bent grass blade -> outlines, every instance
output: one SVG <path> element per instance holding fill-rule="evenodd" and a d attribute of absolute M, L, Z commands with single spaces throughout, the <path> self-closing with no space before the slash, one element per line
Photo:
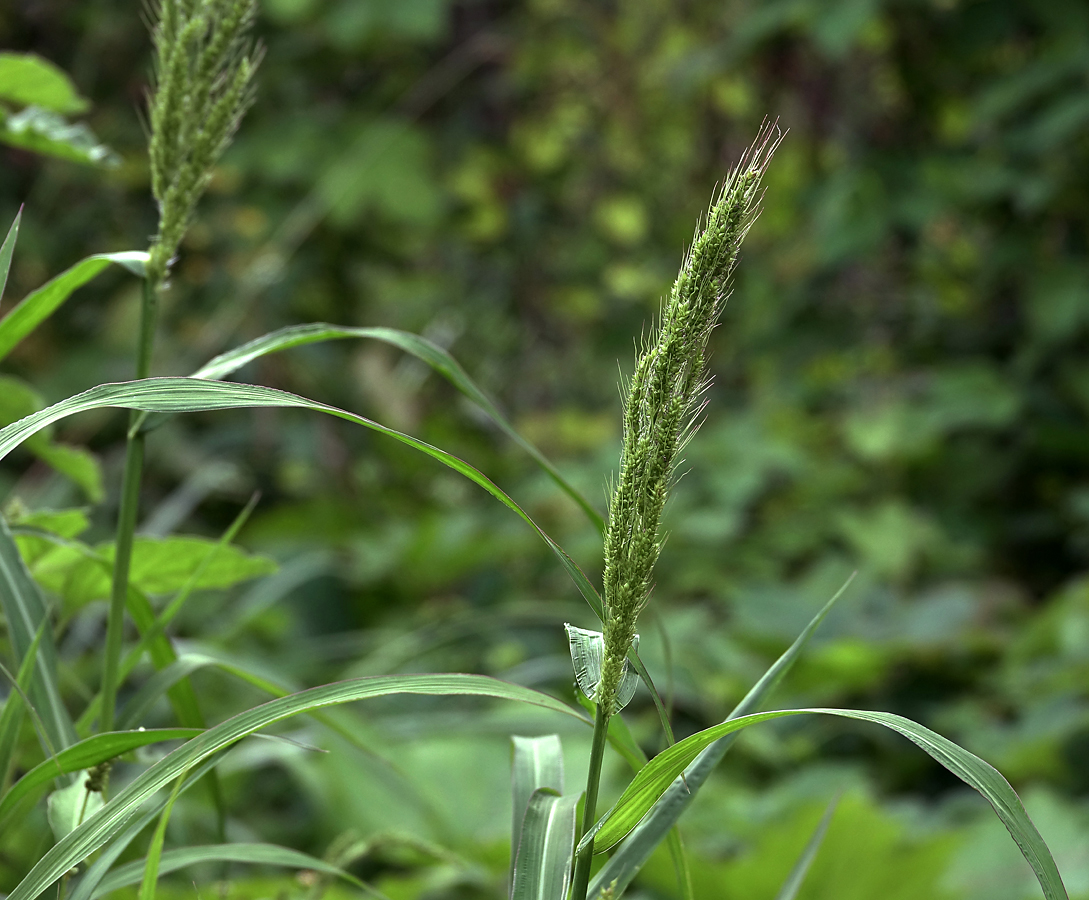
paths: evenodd
<path fill-rule="evenodd" d="M 653 852 L 675 826 L 697 793 L 738 736 L 733 732 L 704 749 L 667 790 L 620 848 L 592 880 L 587 896 L 595 896 L 604 887 L 615 882 L 618 894 L 623 891 Z M 792 644 L 765 673 L 730 714 L 726 722 L 754 711 L 765 701 L 798 659 L 814 633 L 849 587 L 855 576 L 854 572 L 813 618 Z"/>
<path fill-rule="evenodd" d="M 288 718 L 327 707 L 365 699 L 396 694 L 440 696 L 474 696 L 519 701 L 573 717 L 586 724 L 590 723 L 583 715 L 557 699 L 537 691 L 478 675 L 453 674 L 449 675 L 408 675 L 371 677 L 324 685 L 271 701 L 243 712 L 195 737 L 140 774 L 103 807 L 45 853 L 9 896 L 7 900 L 34 900 L 67 871 L 85 859 L 124 827 L 125 822 L 138 811 L 142 803 L 177 778 L 212 755 L 247 736 Z"/>
<path fill-rule="evenodd" d="M 116 253 L 98 254 L 85 258 L 28 295 L 5 316 L 0 321 L 0 360 L 7 356 L 20 342 L 67 300 L 74 291 L 94 278 L 111 264 L 119 265 L 141 278 L 149 255 L 141 251 L 128 251 Z"/>
<path fill-rule="evenodd" d="M 823 714 L 875 723 L 895 731 L 909 739 L 947 769 L 981 794 L 992 806 L 1032 868 L 1047 900 L 1069 900 L 1053 857 L 1014 790 L 998 771 L 978 757 L 924 726 L 898 715 L 876 711 L 812 708 L 783 710 L 753 714 L 730 720 L 686 738 L 652 759 L 634 778 L 617 803 L 582 840 L 580 848 L 593 839 L 596 849 L 606 850 L 622 840 L 654 805 L 677 776 L 694 760 L 701 750 L 727 735 L 754 724 L 796 715 Z"/>
<path fill-rule="evenodd" d="M 363 338 L 377 340 L 398 348 L 427 364 L 485 413 L 494 424 L 534 460 L 583 511 L 600 533 L 604 533 L 604 519 L 582 493 L 569 482 L 555 466 L 535 445 L 520 434 L 492 401 L 477 385 L 448 351 L 423 337 L 396 329 L 380 327 L 349 327 L 318 323 L 283 327 L 214 358 L 193 374 L 194 378 L 221 380 L 251 361 L 266 355 L 313 343 L 354 338 Z"/>
<path fill-rule="evenodd" d="M 557 557 L 597 616 L 604 619 L 601 599 L 582 571 L 566 552 L 538 526 L 520 506 L 480 471 L 452 454 L 362 416 L 274 388 L 189 378 L 152 378 L 139 381 L 99 385 L 24 418 L 0 430 L 0 459 L 26 439 L 54 422 L 76 413 L 101 408 L 116 407 L 151 412 L 174 413 L 262 407 L 300 408 L 326 413 L 387 435 L 432 457 L 477 484 L 521 517 L 546 543 Z M 138 626 L 143 632 L 154 625 L 154 614 L 149 615 L 143 624 L 137 619 Z"/>

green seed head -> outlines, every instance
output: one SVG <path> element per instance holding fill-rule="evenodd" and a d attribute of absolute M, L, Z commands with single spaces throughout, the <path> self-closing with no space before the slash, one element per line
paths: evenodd
<path fill-rule="evenodd" d="M 604 657 L 598 701 L 611 704 L 619 686 L 625 658 L 635 634 L 637 618 L 650 595 L 652 571 L 662 545 L 659 526 L 679 450 L 692 433 L 704 384 L 706 346 L 729 290 L 729 282 L 744 237 L 758 212 L 760 180 L 781 135 L 776 125 L 768 125 L 723 184 L 693 242 L 662 311 L 659 324 L 636 362 L 625 406 L 620 473 L 611 498 L 605 542 Z"/>
<path fill-rule="evenodd" d="M 160 211 L 159 231 L 151 250 L 149 272 L 156 283 L 163 280 L 217 162 L 233 136 L 244 113 L 252 101 L 252 79 L 260 57 L 246 36 L 256 14 L 256 0 L 162 0 L 154 33 L 156 89 L 149 105 L 151 187 Z"/>

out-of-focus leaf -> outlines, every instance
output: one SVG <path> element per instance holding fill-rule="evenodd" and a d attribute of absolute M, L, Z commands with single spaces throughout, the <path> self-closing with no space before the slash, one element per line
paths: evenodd
<path fill-rule="evenodd" d="M 149 255 L 142 250 L 92 255 L 82 260 L 28 295 L 0 321 L 0 359 L 4 358 L 32 331 L 66 301 L 71 294 L 96 276 L 111 264 L 119 265 L 141 278 Z"/>
<path fill-rule="evenodd" d="M 322 412 L 350 421 L 391 437 L 430 456 L 477 484 L 523 519 L 549 545 L 599 619 L 605 617 L 600 597 L 583 572 L 565 551 L 541 529 L 519 505 L 489 479 L 468 463 L 438 448 L 361 416 L 286 392 L 259 386 L 214 382 L 189 378 L 153 378 L 140 381 L 98 386 L 67 399 L 0 430 L 0 458 L 45 427 L 69 415 L 98 408 L 117 407 L 153 412 L 179 413 L 189 411 L 263 407 L 293 407 Z"/>
<path fill-rule="evenodd" d="M 539 737 L 512 736 L 513 751 L 512 770 L 512 793 L 513 807 L 510 875 L 513 883 L 514 867 L 521 838 L 523 822 L 532 794 L 540 788 L 549 788 L 559 796 L 563 794 L 564 784 L 564 773 L 562 748 L 559 736 L 553 734 Z"/>
<path fill-rule="evenodd" d="M 38 648 L 48 626 L 48 622 L 43 620 L 29 649 L 24 657 L 0 715 L 0 796 L 7 790 L 9 776 L 20 729 L 26 709 L 27 694 L 30 689 L 33 670 L 37 660 Z"/>
<path fill-rule="evenodd" d="M 47 806 L 47 818 L 55 839 L 59 841 L 77 828 L 89 817 L 102 808 L 104 804 L 101 792 L 89 790 L 86 786 L 86 781 L 79 772 L 74 782 L 49 794 Z"/>
<path fill-rule="evenodd" d="M 785 710 L 754 714 L 731 720 L 692 735 L 652 759 L 635 777 L 619 800 L 582 839 L 580 848 L 593 838 L 597 849 L 606 850 L 625 837 L 658 800 L 676 777 L 681 774 L 703 749 L 723 737 L 756 723 L 805 714 L 825 714 L 880 724 L 906 737 L 988 800 L 1034 871 L 1047 900 L 1068 900 L 1068 896 L 1051 853 L 1011 786 L 993 767 L 961 747 L 919 724 L 898 715 L 875 711 L 813 708 Z"/>
<path fill-rule="evenodd" d="M 19 112 L 9 115 L 0 110 L 0 142 L 25 150 L 78 163 L 100 166 L 115 166 L 120 160 L 109 147 L 100 143 L 92 131 L 83 123 L 72 124 L 59 114 L 36 106 L 29 106 Z"/>
<path fill-rule="evenodd" d="M 0 602 L 9 636 L 21 665 L 35 641 L 35 637 L 48 615 L 38 587 L 28 572 L 4 517 L 0 514 Z M 56 680 L 56 652 L 50 629 L 46 624 L 45 633 L 37 646 L 38 665 L 34 667 L 28 694 L 41 716 L 48 740 L 58 751 L 76 742 L 76 735 L 72 720 L 62 700 Z"/>
<path fill-rule="evenodd" d="M 838 797 L 830 803 L 809 840 L 776 897 L 776 900 L 795 900 L 801 888 L 824 839 L 838 803 Z"/>
<path fill-rule="evenodd" d="M 572 853 L 576 832 L 576 810 L 582 794 L 562 797 L 549 788 L 539 788 L 530 797 L 522 826 L 512 882 L 511 900 L 554 900 L 566 897 L 572 869 Z"/>
<path fill-rule="evenodd" d="M 101 470 L 96 458 L 86 450 L 57 442 L 53 438 L 51 429 L 45 429 L 32 437 L 25 443 L 26 449 L 48 465 L 75 481 L 93 502 L 101 500 L 103 495 Z M 42 408 L 44 402 L 39 394 L 25 382 L 11 376 L 0 376 L 0 423 L 9 424 Z"/>
<path fill-rule="evenodd" d="M 34 54 L 3 52 L 0 56 L 0 100 L 19 106 L 33 105 L 59 113 L 77 113 L 86 111 L 90 104 L 81 97 L 68 76 L 54 64 Z"/>
<path fill-rule="evenodd" d="M 266 557 L 249 553 L 234 545 L 219 546 L 216 541 L 194 536 L 174 536 L 167 538 L 141 537 L 134 541 L 130 581 L 138 590 L 148 594 L 163 594 L 183 590 L 199 567 L 204 565 L 191 589 L 223 588 L 277 571 L 275 562 Z M 109 567 L 112 563 L 115 550 L 111 542 L 94 548 L 92 556 L 73 546 L 58 546 L 38 560 L 34 568 L 34 575 L 42 585 L 62 596 L 71 607 L 78 608 L 94 600 L 108 598 L 110 591 Z M 110 565 L 102 566 L 101 559 Z"/>
<path fill-rule="evenodd" d="M 380 897 L 384 896 L 351 874 L 320 859 L 292 849 L 269 844 L 254 844 L 238 843 L 187 847 L 163 852 L 157 869 L 161 875 L 189 866 L 205 862 L 231 862 L 279 866 L 320 872 L 341 878 L 369 894 Z M 91 896 L 93 900 L 119 889 L 140 882 L 144 872 L 144 862 L 140 860 L 119 867 L 102 880 Z"/>
<path fill-rule="evenodd" d="M 21 207 L 13 222 L 3 243 L 0 247 L 0 300 L 2 300 L 17 238 L 22 212 Z"/>
<path fill-rule="evenodd" d="M 43 761 L 20 778 L 0 800 L 0 823 L 4 820 L 23 799 L 59 776 L 90 768 L 142 746 L 173 740 L 185 740 L 196 736 L 202 732 L 198 729 L 172 729 L 145 729 L 104 733 L 87 738 L 61 751 L 54 757 Z"/>
<path fill-rule="evenodd" d="M 106 806 L 43 855 L 21 882 L 8 896 L 8 900 L 33 900 L 73 866 L 87 857 L 118 832 L 144 801 L 203 760 L 245 737 L 280 721 L 327 707 L 369 698 L 399 694 L 439 696 L 474 696 L 519 701 L 574 717 L 585 724 L 590 724 L 578 711 L 546 694 L 484 676 L 454 674 L 450 675 L 404 675 L 361 678 L 317 687 L 254 707 L 211 728 L 147 769 L 113 797 Z"/>

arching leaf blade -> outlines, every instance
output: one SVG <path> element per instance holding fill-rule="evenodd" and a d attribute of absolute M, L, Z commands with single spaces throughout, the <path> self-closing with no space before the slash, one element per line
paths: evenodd
<path fill-rule="evenodd" d="M 481 472 L 452 454 L 362 416 L 273 388 L 190 378 L 152 378 L 139 381 L 99 385 L 24 418 L 0 430 L 0 459 L 23 441 L 54 422 L 79 412 L 111 407 L 170 413 L 264 407 L 301 408 L 321 412 L 350 421 L 391 437 L 435 459 L 477 484 L 523 519 L 549 546 L 598 617 L 603 619 L 602 603 L 596 591 L 571 557 L 511 498 Z M 153 626 L 155 618 L 152 614 L 143 624 L 136 622 L 142 631 Z"/>
<path fill-rule="evenodd" d="M 381 897 L 385 896 L 353 875 L 325 861 L 293 849 L 271 844 L 255 843 L 235 843 L 186 847 L 162 852 L 158 866 L 158 874 L 165 874 L 196 864 L 210 862 L 229 862 L 268 865 L 317 871 L 338 877 L 371 895 Z M 102 880 L 91 896 L 92 900 L 117 890 L 140 882 L 144 873 L 144 861 L 136 861 L 119 867 Z"/>
<path fill-rule="evenodd" d="M 116 253 L 97 254 L 85 258 L 28 295 L 0 321 L 0 360 L 7 356 L 11 350 L 67 300 L 74 291 L 91 280 L 111 264 L 118 264 L 142 278 L 148 254 L 142 251 L 129 251 Z"/>
<path fill-rule="evenodd" d="M 595 896 L 604 886 L 616 882 L 618 893 L 623 891 L 649 857 L 675 826 L 695 796 L 737 737 L 737 733 L 731 733 L 704 749 L 680 777 L 676 779 L 591 882 L 588 896 Z M 765 673 L 730 714 L 727 721 L 754 711 L 766 701 L 800 656 L 813 635 L 855 578 L 854 573 L 813 618 L 792 644 Z"/>
<path fill-rule="evenodd" d="M 518 701 L 574 717 L 586 724 L 590 723 L 582 714 L 547 694 L 484 676 L 460 674 L 408 675 L 368 677 L 321 686 L 273 700 L 243 712 L 205 731 L 145 770 L 116 795 L 102 808 L 44 854 L 20 883 L 8 896 L 8 900 L 33 900 L 73 866 L 85 859 L 124 827 L 125 822 L 138 811 L 143 802 L 184 773 L 212 755 L 245 737 L 271 725 L 298 715 L 349 702 L 394 694 L 441 696 L 472 696 Z"/>
<path fill-rule="evenodd" d="M 694 760 L 701 750 L 723 737 L 754 724 L 796 715 L 823 714 L 875 723 L 895 731 L 910 740 L 947 769 L 981 794 L 991 805 L 1013 838 L 1036 875 L 1047 900 L 1068 900 L 1068 896 L 1051 853 L 1013 789 L 1000 773 L 980 758 L 920 724 L 894 714 L 875 711 L 814 708 L 783 710 L 753 714 L 730 720 L 691 736 L 669 748 L 650 761 L 634 778 L 617 803 L 582 840 L 583 845 L 593 836 L 596 849 L 606 850 L 624 838 L 665 792 L 674 779 Z"/>
<path fill-rule="evenodd" d="M 104 733 L 87 738 L 59 752 L 56 757 L 45 760 L 23 775 L 0 800 L 0 823 L 12 812 L 21 800 L 59 776 L 88 769 L 142 746 L 173 740 L 187 740 L 202 733 L 200 729 L 182 728 L 168 728 Z"/>
<path fill-rule="evenodd" d="M 491 421 L 534 460 L 572 500 L 577 503 L 599 532 L 604 532 L 604 521 L 601 515 L 578 489 L 574 487 L 539 449 L 517 431 L 496 405 L 477 385 L 448 351 L 423 337 L 396 329 L 380 327 L 352 327 L 318 323 L 286 327 L 270 333 L 214 358 L 194 373 L 192 377 L 216 380 L 224 378 L 248 363 L 263 356 L 312 343 L 353 338 L 374 339 L 398 348 L 422 361 L 444 378 L 487 415 Z"/>
<path fill-rule="evenodd" d="M 21 206 L 0 248 L 0 300 L 2 300 L 12 260 L 22 214 Z"/>

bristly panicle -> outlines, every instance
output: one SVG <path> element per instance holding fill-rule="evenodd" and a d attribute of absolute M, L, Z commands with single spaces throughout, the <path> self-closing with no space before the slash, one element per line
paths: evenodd
<path fill-rule="evenodd" d="M 611 497 L 605 542 L 604 603 L 604 658 L 598 702 L 610 703 L 620 683 L 625 659 L 635 634 L 637 617 L 648 599 L 653 568 L 661 547 L 659 526 L 679 450 L 692 431 L 706 372 L 705 357 L 708 341 L 729 290 L 729 280 L 738 258 L 741 243 L 758 212 L 761 178 L 782 134 L 775 124 L 766 124 L 756 141 L 723 184 L 693 242 L 662 311 L 659 324 L 638 359 L 629 386 L 624 412 L 622 450 L 619 475 Z"/>
<path fill-rule="evenodd" d="M 151 189 L 160 209 L 159 230 L 152 246 L 149 270 L 155 283 L 161 282 L 191 221 L 196 206 L 212 175 L 213 168 L 229 143 L 253 97 L 252 79 L 261 54 L 246 37 L 256 15 L 256 0 L 161 0 L 154 32 L 156 89 L 149 104 Z"/>

